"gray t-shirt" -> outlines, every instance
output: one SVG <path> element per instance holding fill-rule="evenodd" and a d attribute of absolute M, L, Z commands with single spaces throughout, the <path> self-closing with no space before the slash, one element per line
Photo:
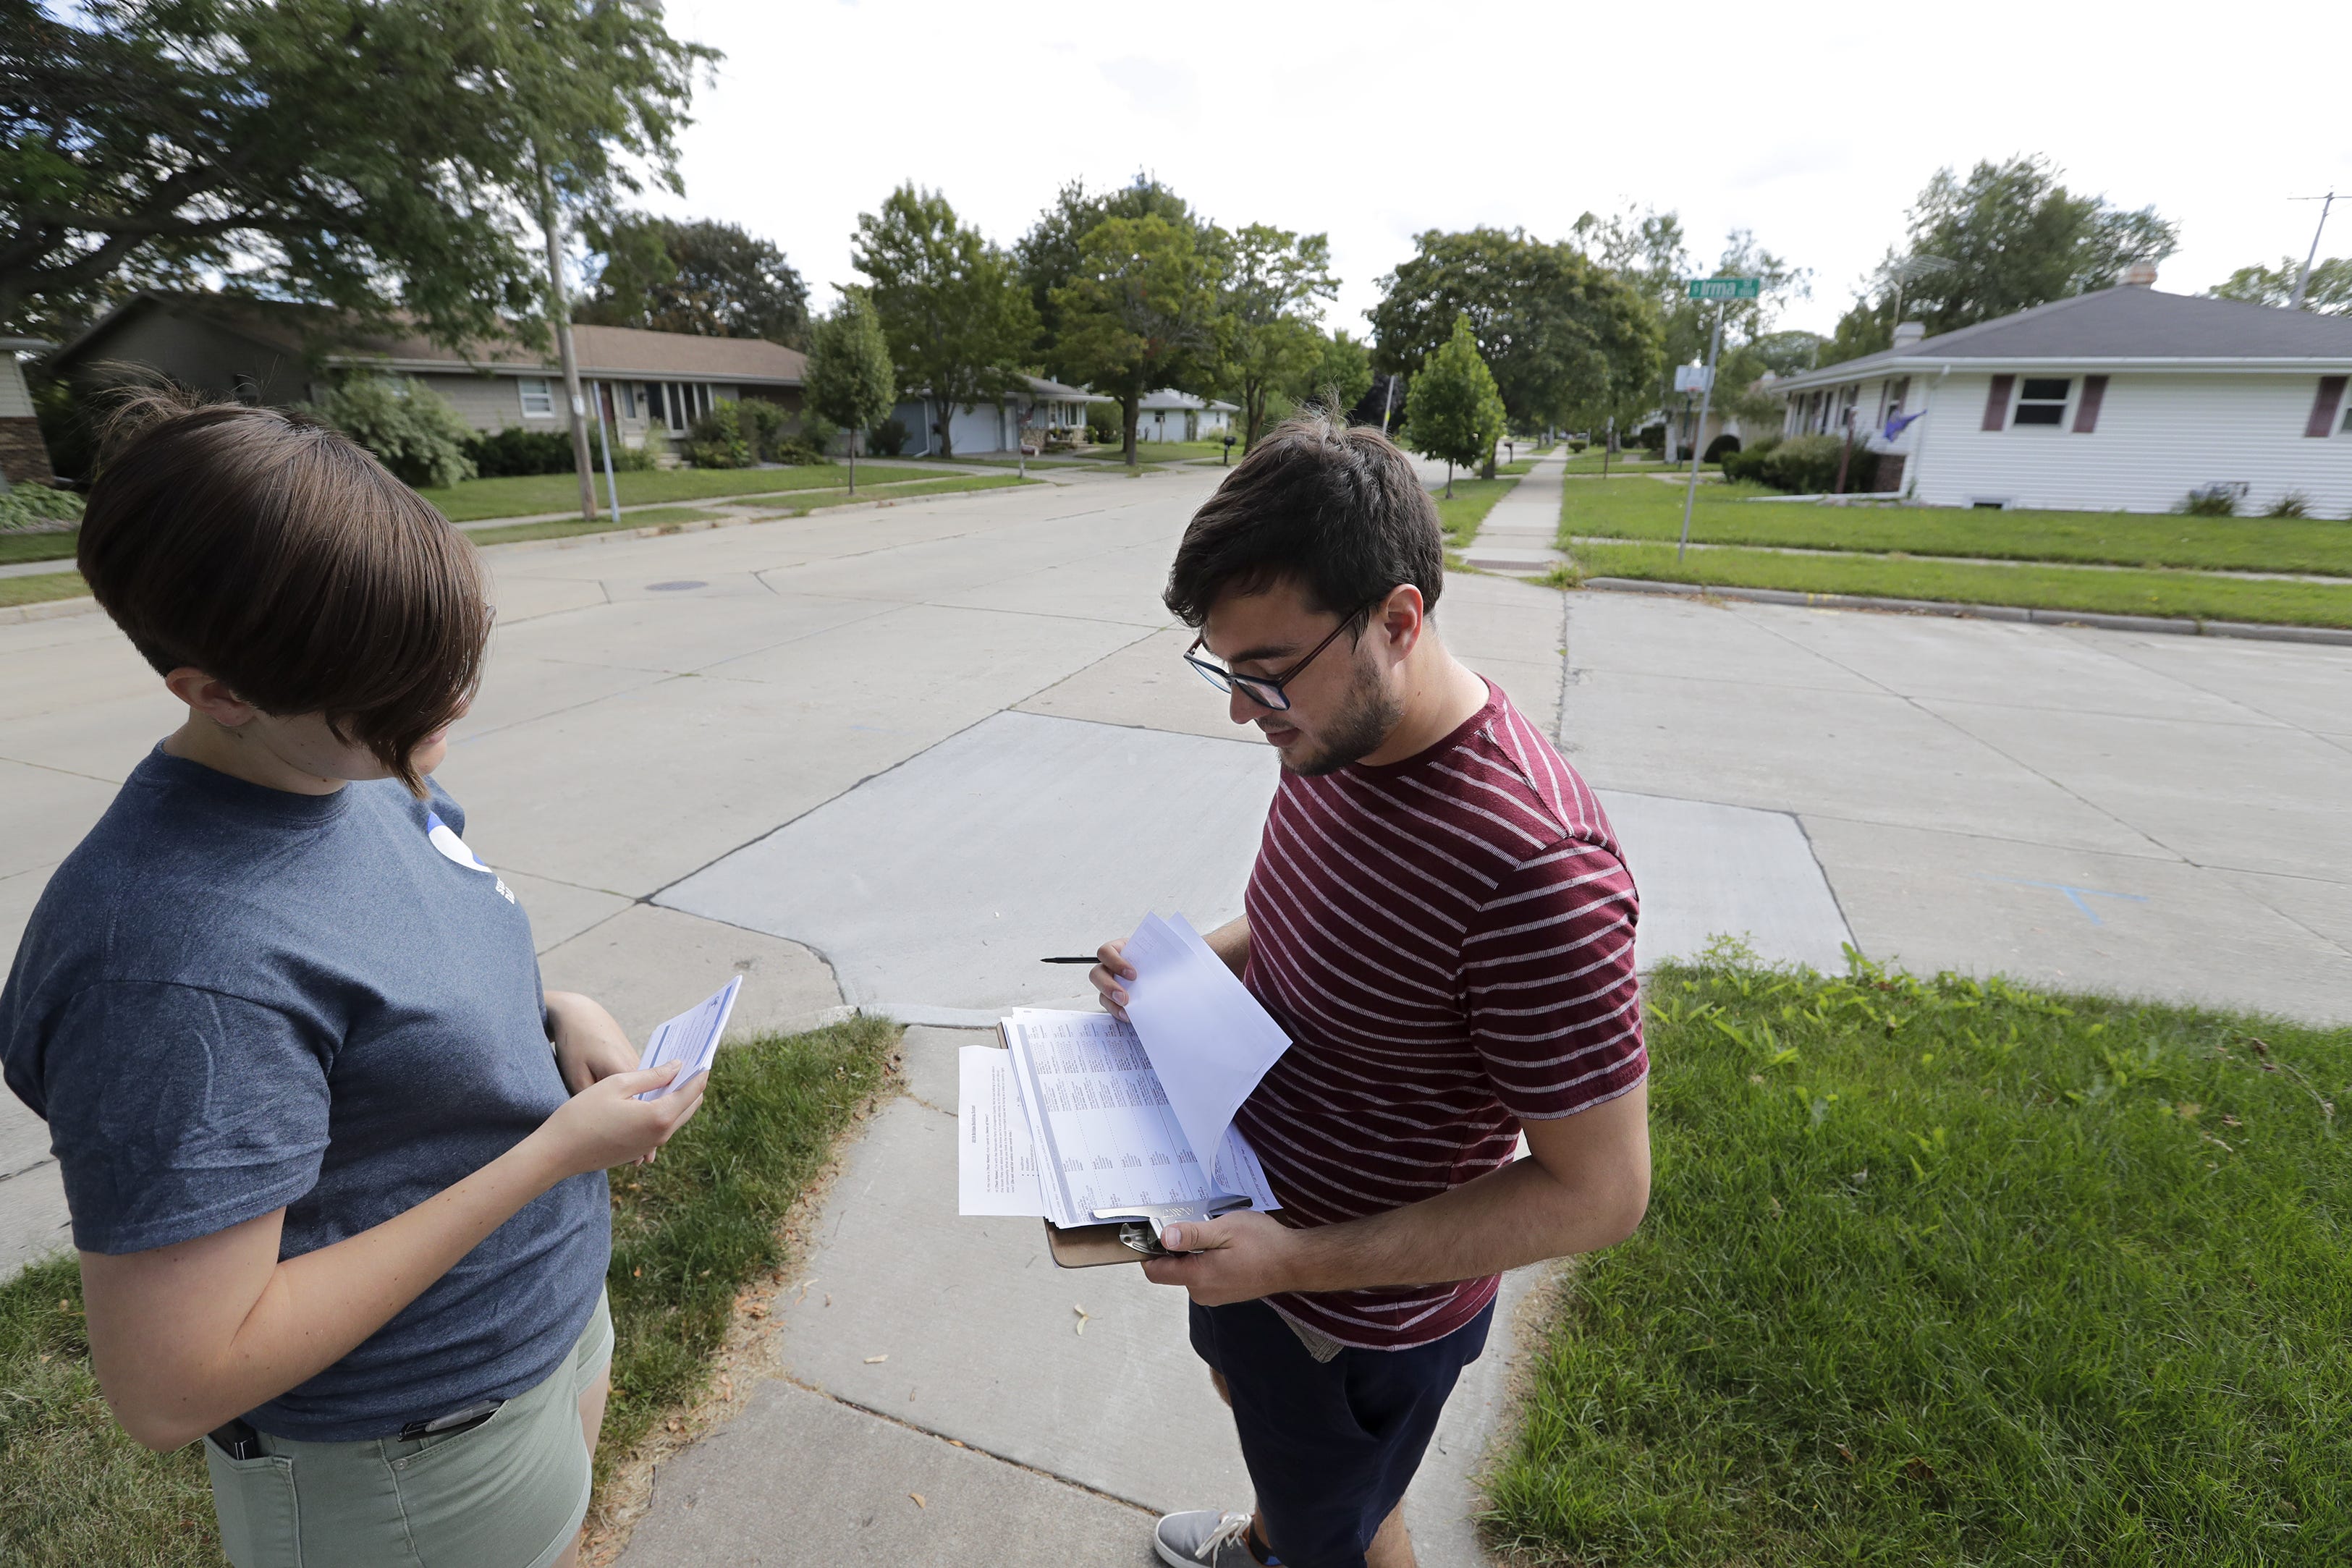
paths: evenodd
<path fill-rule="evenodd" d="M 79 1249 L 110 1255 L 151 1249 L 214 1233 L 284 1207 L 281 1259 L 323 1248 L 404 1212 L 483 1166 L 541 1124 L 567 1097 L 545 1032 L 542 992 L 528 920 L 503 883 L 463 844 L 463 815 L 443 792 L 418 802 L 394 781 L 355 783 L 323 798 L 266 789 L 158 750 L 138 765 L 102 819 L 52 877 L 28 924 L 0 1002 L 0 1064 L 9 1088 L 48 1124 Z M 304 1440 L 374 1438 L 479 1399 L 510 1397 L 541 1382 L 568 1354 L 596 1304 L 609 1257 L 609 1198 L 602 1173 L 570 1178 L 526 1206 L 372 1337 L 312 1379 L 247 1415 L 262 1431 Z"/>

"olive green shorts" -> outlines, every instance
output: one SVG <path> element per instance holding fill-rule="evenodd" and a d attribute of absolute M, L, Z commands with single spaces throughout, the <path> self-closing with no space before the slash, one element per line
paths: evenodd
<path fill-rule="evenodd" d="M 609 1364 L 614 1337 L 607 1303 L 602 1299 L 565 1361 L 539 1385 L 505 1402 L 486 1423 L 463 1431 L 407 1441 L 394 1437 L 339 1443 L 305 1442 L 263 1434 L 259 1457 L 236 1461 L 207 1437 L 205 1446 L 226 1556 L 237 1568 L 545 1568 L 563 1553 L 584 1520 L 593 1472 L 577 1403 Z"/>

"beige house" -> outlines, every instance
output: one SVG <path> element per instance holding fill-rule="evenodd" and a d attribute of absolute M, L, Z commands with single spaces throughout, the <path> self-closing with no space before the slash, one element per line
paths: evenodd
<path fill-rule="evenodd" d="M 21 372 L 18 353 L 45 351 L 54 346 L 41 340 L 0 337 L 0 491 L 16 483 L 48 484 L 54 477 L 31 398 Z"/>
<path fill-rule="evenodd" d="M 555 431 L 568 430 L 562 377 L 552 354 L 511 343 L 478 344 L 460 353 L 409 333 L 352 330 L 339 314 L 322 308 L 219 295 L 145 291 L 122 303 L 55 355 L 54 371 L 84 386 L 155 375 L 207 395 L 262 405 L 316 401 L 337 372 L 363 369 L 415 378 L 448 400 L 468 424 L 484 432 L 512 426 Z M 625 444 L 675 446 L 694 417 L 722 399 L 758 398 L 800 411 L 805 358 L 800 351 L 769 341 L 582 325 L 573 329 L 575 350 L 592 421 L 600 408 Z"/>

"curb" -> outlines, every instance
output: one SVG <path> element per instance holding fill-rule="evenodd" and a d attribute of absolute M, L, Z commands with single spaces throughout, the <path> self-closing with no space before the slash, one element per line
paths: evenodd
<path fill-rule="evenodd" d="M 1601 577 L 1586 579 L 1583 588 L 1606 591 L 1714 599 L 1803 607 L 1864 610 L 2051 625 L 2074 625 L 2098 629 L 2352 647 L 2352 629 L 2171 618 L 1750 588 L 1719 587 Z"/>
<path fill-rule="evenodd" d="M 23 605 L 0 607 L 0 626 L 81 615 L 94 612 L 99 608 L 94 598 L 86 597 L 41 601 Z"/>

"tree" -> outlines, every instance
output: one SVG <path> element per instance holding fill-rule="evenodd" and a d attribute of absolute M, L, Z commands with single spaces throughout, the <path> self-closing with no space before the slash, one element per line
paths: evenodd
<path fill-rule="evenodd" d="M 864 433 L 889 416 L 896 398 L 891 350 L 867 293 L 860 288 L 848 288 L 835 311 L 816 322 L 804 371 L 805 406 L 846 432 L 849 452 L 849 492 L 855 494 L 856 450 Z"/>
<path fill-rule="evenodd" d="M 1206 226 L 1187 203 L 1154 178 L 1139 172 L 1128 185 L 1091 195 L 1081 179 L 1066 184 L 1014 247 L 1017 267 L 1040 325 L 1034 356 L 1051 373 L 1063 380 L 1084 379 L 1063 361 L 1059 349 L 1063 323 L 1052 296 L 1077 277 L 1082 264 L 1080 242 L 1087 234 L 1107 219 L 1158 217 L 1199 234 Z"/>
<path fill-rule="evenodd" d="M 945 197 L 908 183 L 893 192 L 877 214 L 860 214 L 853 264 L 872 281 L 871 299 L 890 349 L 902 389 L 927 393 L 940 404 L 940 455 L 950 457 L 953 411 L 996 399 L 1015 383 L 1015 369 L 1034 342 L 1036 319 L 1007 254 L 959 220 Z"/>
<path fill-rule="evenodd" d="M 1325 343 L 1315 324 L 1318 299 L 1332 298 L 1338 285 L 1328 273 L 1328 242 L 1324 235 L 1301 235 L 1263 225 L 1251 225 L 1234 233 L 1222 247 L 1224 260 L 1218 294 L 1220 381 L 1241 400 L 1244 451 L 1252 449 L 1267 426 L 1269 400 L 1298 389 L 1321 363 Z"/>
<path fill-rule="evenodd" d="M 553 5 L 526 0 L 79 0 L 70 22 L 53 19 L 32 0 L 0 1 L 0 331 L 91 307 L 129 278 L 224 274 L 231 284 L 340 307 L 368 325 L 402 312 L 445 343 L 543 332 L 545 292 L 536 255 L 541 193 L 550 187 L 573 207 L 595 207 L 636 186 L 635 165 L 676 190 L 675 152 L 694 71 L 719 55 L 668 36 L 657 0 Z"/>
<path fill-rule="evenodd" d="M 1520 232 L 1482 228 L 1456 234 L 1428 230 L 1416 239 L 1416 255 L 1380 280 L 1384 297 L 1371 313 L 1378 366 L 1411 375 L 1452 336 L 1454 325 L 1465 316 L 1511 419 L 1528 425 L 1573 423 L 1654 395 L 1662 340 L 1657 308 L 1622 277 L 1568 245 L 1539 242 Z"/>
<path fill-rule="evenodd" d="M 1933 335 L 2116 284 L 2125 267 L 2138 261 L 2161 261 L 2178 247 L 2178 226 L 2148 207 L 2130 211 L 2115 207 L 2102 196 L 2074 193 L 2059 183 L 2061 172 L 2044 157 L 2019 156 L 2000 163 L 1979 162 L 1964 182 L 1948 167 L 1936 172 L 1907 215 L 1907 256 L 1934 256 L 1949 265 L 1907 278 L 1902 298 L 1906 318 L 1921 320 Z M 1822 356 L 1824 365 L 1883 349 L 1892 342 L 1896 254 L 1891 247 L 1878 270 L 1865 281 Z"/>
<path fill-rule="evenodd" d="M 1447 462 L 1446 497 L 1451 498 L 1454 467 L 1483 462 L 1504 434 L 1507 420 L 1505 405 L 1496 382 L 1479 351 L 1467 312 L 1458 315 L 1448 340 L 1427 358 L 1409 385 L 1402 434 L 1404 444 L 1426 456 Z"/>
<path fill-rule="evenodd" d="M 638 214 L 625 214 L 587 228 L 591 248 L 602 256 L 597 283 L 574 313 L 580 322 L 719 337 L 764 339 L 803 350 L 810 345 L 806 284 L 776 246 L 734 225 L 708 220 L 687 222 Z"/>
<path fill-rule="evenodd" d="M 2276 268 L 2253 266 L 2236 269 L 2226 281 L 2209 291 L 2211 297 L 2284 308 L 2291 298 L 2304 263 L 2286 256 Z M 2352 258 L 2333 258 L 2315 262 L 2307 287 L 2304 308 L 2318 313 L 2352 315 Z"/>
<path fill-rule="evenodd" d="M 1299 390 L 1300 401 L 1316 402 L 1337 415 L 1343 415 L 1363 399 L 1375 382 L 1368 346 L 1340 329 L 1319 336 L 1317 357 Z"/>
<path fill-rule="evenodd" d="M 1069 282 L 1053 290 L 1052 300 L 1061 323 L 1057 349 L 1070 372 L 1120 402 L 1125 460 L 1135 465 L 1139 399 L 1151 389 L 1201 377 L 1213 363 L 1216 351 L 1216 265 L 1213 254 L 1205 254 L 1195 231 L 1159 216 L 1107 219 L 1081 237 L 1078 267 Z"/>

